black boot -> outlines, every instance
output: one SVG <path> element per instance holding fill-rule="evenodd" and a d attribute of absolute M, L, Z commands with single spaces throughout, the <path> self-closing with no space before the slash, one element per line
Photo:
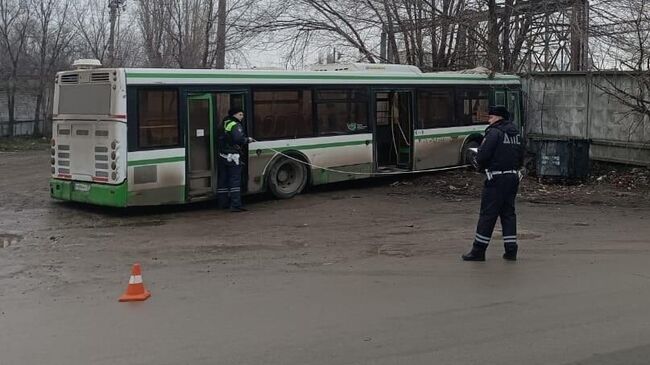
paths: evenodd
<path fill-rule="evenodd" d="M 462 255 L 462 259 L 465 261 L 485 261 L 485 252 L 487 248 L 487 245 L 477 245 L 475 242 L 472 248 L 472 249 L 469 253 Z"/>
<path fill-rule="evenodd" d="M 502 257 L 506 260 L 511 261 L 516 261 L 517 259 L 517 255 L 518 247 L 515 243 L 514 245 L 510 244 L 511 245 L 505 245 L 505 252 Z"/>

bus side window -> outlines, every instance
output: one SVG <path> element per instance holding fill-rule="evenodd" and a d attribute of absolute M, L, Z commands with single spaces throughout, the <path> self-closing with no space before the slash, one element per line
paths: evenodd
<path fill-rule="evenodd" d="M 324 136 L 344 135 L 348 134 L 365 133 L 369 133 L 368 122 L 368 95 L 365 89 L 343 89 L 339 90 L 320 90 L 316 91 L 314 101 L 316 105 L 315 109 L 318 126 L 319 135 Z"/>
<path fill-rule="evenodd" d="M 254 116 L 253 132 L 255 140 L 291 139 L 305 137 L 309 137 L 314 135 L 312 112 L 312 105 L 311 90 L 307 89 L 281 89 L 277 90 L 255 90 L 253 94 Z"/>
<path fill-rule="evenodd" d="M 457 115 L 461 125 L 466 125 L 487 124 L 489 101 L 489 94 L 487 89 L 476 89 L 466 90 L 461 89 L 458 93 Z"/>
<path fill-rule="evenodd" d="M 145 90 L 139 90 L 138 97 L 138 148 L 167 147 L 174 147 L 179 145 L 180 138 L 179 133 L 180 131 L 178 113 L 178 92 L 175 90 Z"/>
<path fill-rule="evenodd" d="M 502 106 L 506 107 L 506 95 L 505 91 L 496 91 L 495 94 L 495 105 L 498 106 Z"/>
<path fill-rule="evenodd" d="M 419 126 L 424 129 L 451 127 L 456 126 L 456 122 L 453 111 L 454 100 L 452 91 L 439 89 L 426 89 L 422 90 L 418 90 L 417 99 L 418 97 L 418 106 Z"/>

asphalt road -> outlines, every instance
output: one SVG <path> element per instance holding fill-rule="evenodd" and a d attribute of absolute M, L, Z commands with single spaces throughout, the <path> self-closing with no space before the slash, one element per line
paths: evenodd
<path fill-rule="evenodd" d="M 485 263 L 465 263 L 460 260 L 473 235 L 478 199 L 455 201 L 424 192 L 418 186 L 392 187 L 387 183 L 360 183 L 319 190 L 283 202 L 257 197 L 249 206 L 251 213 L 231 214 L 202 206 L 117 212 L 49 201 L 47 189 L 47 153 L 0 154 L 0 168 L 14 173 L 0 181 L 0 244 L 0 285 L 0 365 L 29 364 L 517 364 L 650 364 L 650 208 L 569 205 L 557 200 L 546 204 L 520 203 L 521 254 L 519 262 L 503 262 L 498 234 Z M 126 287 L 132 262 L 142 262 L 144 281 L 153 296 L 143 303 L 117 303 L 117 299 Z"/>

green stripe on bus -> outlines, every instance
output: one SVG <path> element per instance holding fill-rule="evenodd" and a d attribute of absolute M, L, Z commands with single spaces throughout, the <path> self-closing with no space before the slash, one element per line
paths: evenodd
<path fill-rule="evenodd" d="M 271 152 L 278 151 L 283 152 L 291 150 L 305 150 L 325 148 L 340 147 L 361 145 L 366 143 L 365 139 L 364 141 L 357 141 L 339 142 L 327 143 L 308 145 L 295 146 L 275 147 L 270 148 L 268 147 L 263 147 L 259 149 L 265 152 Z M 368 140 L 368 144 L 372 141 Z"/>
<path fill-rule="evenodd" d="M 256 74 L 230 74 L 190 73 L 177 72 L 163 73 L 133 72 L 127 72 L 127 77 L 136 78 L 176 78 L 189 79 L 193 78 L 200 79 L 269 79 L 280 80 L 285 79 L 304 80 L 317 79 L 326 80 L 330 79 L 337 80 L 411 80 L 415 81 L 420 80 L 441 80 L 464 81 L 517 81 L 520 79 L 515 76 L 500 76 L 494 79 L 490 79 L 486 77 L 463 77 L 441 76 L 386 76 L 378 75 L 374 76 L 352 75 L 314 75 L 268 74 L 264 75 Z"/>
<path fill-rule="evenodd" d="M 283 152 L 291 150 L 307 150 L 325 148 L 340 147 L 361 145 L 373 142 L 369 139 L 369 140 L 327 143 L 297 146 L 274 147 L 274 148 L 263 147 L 258 149 L 266 153 L 277 151 Z M 438 138 L 460 136 L 466 136 L 475 133 L 480 133 L 480 131 L 462 131 L 464 132 L 443 133 L 420 136 L 415 136 L 416 141 L 417 140 L 432 138 Z"/>
<path fill-rule="evenodd" d="M 421 135 L 415 136 L 415 139 L 418 140 L 434 138 L 454 137 L 465 136 L 469 135 L 473 133 L 482 133 L 479 131 L 466 131 L 462 132 L 458 132 L 439 134 Z"/>
<path fill-rule="evenodd" d="M 177 157 L 159 158 L 155 159 L 139 160 L 132 160 L 128 161 L 128 166 L 134 166 L 151 165 L 169 163 L 182 162 L 186 161 L 184 156 L 179 156 Z"/>
<path fill-rule="evenodd" d="M 371 139 L 366 140 L 324 143 L 305 145 L 269 147 L 264 147 L 253 149 L 256 150 L 260 150 L 264 153 L 272 153 L 276 151 L 283 152 L 293 150 L 308 150 L 326 148 L 330 148 L 362 145 L 372 143 Z M 180 156 L 178 157 L 160 158 L 156 159 L 138 160 L 132 160 L 128 161 L 128 166 L 136 166 L 160 164 L 168 163 L 181 162 L 185 161 L 185 156 Z M 435 138 L 439 138 L 461 136 L 465 136 L 474 133 L 479 133 L 479 131 L 463 131 L 465 132 L 442 133 L 419 136 L 415 136 L 416 140 Z"/>

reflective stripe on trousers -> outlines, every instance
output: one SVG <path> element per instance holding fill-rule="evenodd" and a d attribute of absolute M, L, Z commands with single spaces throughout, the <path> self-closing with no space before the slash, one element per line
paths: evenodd
<path fill-rule="evenodd" d="M 241 191 L 241 183 L 242 167 L 233 163 L 230 163 L 225 159 L 219 156 L 218 161 L 218 173 L 217 190 L 218 204 L 220 208 L 242 208 Z"/>
<path fill-rule="evenodd" d="M 511 247 L 517 245 L 517 234 L 516 219 L 515 202 L 519 184 L 519 180 L 517 174 L 504 174 L 504 175 L 485 181 L 482 193 L 480 214 L 474 240 L 475 245 L 483 247 L 487 246 L 490 242 L 497 219 L 500 219 L 503 231 L 504 245 Z"/>

